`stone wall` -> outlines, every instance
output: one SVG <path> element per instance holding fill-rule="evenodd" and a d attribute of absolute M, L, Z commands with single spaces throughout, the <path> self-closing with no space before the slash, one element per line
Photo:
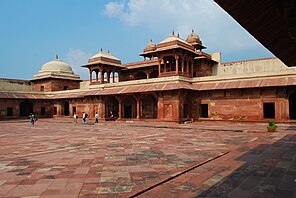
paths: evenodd
<path fill-rule="evenodd" d="M 19 92 L 17 91 L 24 92 L 28 92 L 33 90 L 33 88 L 31 82 L 27 80 L 23 80 L 9 79 L 0 78 L 0 91 L 7 91 L 12 92 L 14 91 Z"/>
<path fill-rule="evenodd" d="M 44 87 L 43 90 L 44 92 L 59 91 L 65 90 L 64 87 L 67 87 L 67 90 L 79 89 L 80 83 L 79 81 L 70 80 L 60 79 L 45 79 L 43 80 L 35 80 L 33 83 L 34 91 L 40 92 L 41 90 L 42 92 L 42 86 Z"/>
<path fill-rule="evenodd" d="M 264 118 L 263 111 L 264 113 L 263 103 L 274 103 L 275 107 L 275 120 L 279 121 L 288 120 L 289 118 L 289 101 L 286 95 L 284 88 L 256 88 L 252 89 L 247 89 L 227 90 L 205 91 L 199 94 L 199 98 L 196 99 L 196 102 L 200 104 L 208 104 L 208 120 L 234 120 L 243 121 L 250 120 L 255 121 L 264 120 L 268 120 L 268 118 Z M 201 114 L 200 109 L 197 114 L 199 115 Z"/>

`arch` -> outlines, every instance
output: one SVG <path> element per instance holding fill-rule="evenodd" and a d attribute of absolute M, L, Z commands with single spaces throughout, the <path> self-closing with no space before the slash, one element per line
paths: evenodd
<path fill-rule="evenodd" d="M 62 115 L 66 116 L 69 116 L 70 115 L 69 108 L 69 102 L 67 101 L 65 101 L 63 105 L 64 109 L 64 114 Z"/>
<path fill-rule="evenodd" d="M 29 116 L 30 113 L 33 113 L 33 103 L 28 101 L 23 101 L 21 102 L 20 103 L 20 117 L 24 117 L 27 116 L 25 117 Z"/>
<path fill-rule="evenodd" d="M 127 96 L 123 102 L 123 112 L 124 118 L 136 118 L 136 105 L 137 103 L 134 97 L 131 96 Z"/>
<path fill-rule="evenodd" d="M 114 77 L 114 82 L 119 82 L 119 72 L 116 71 L 113 73 Z"/>
<path fill-rule="evenodd" d="M 117 118 L 118 117 L 119 107 L 119 103 L 117 99 L 113 96 L 109 96 L 105 98 L 105 118 L 109 118 L 110 117 L 110 113 L 112 110 L 112 114 Z"/>
<path fill-rule="evenodd" d="M 157 104 L 157 100 L 155 96 L 150 94 L 149 95 L 145 95 L 142 99 L 141 112 L 142 113 L 141 117 L 144 119 L 156 119 L 157 117 L 157 109 L 158 111 Z"/>
<path fill-rule="evenodd" d="M 135 77 L 134 75 L 134 80 L 147 79 L 147 76 L 144 72 L 140 71 L 141 72 L 136 73 Z"/>
<path fill-rule="evenodd" d="M 291 119 L 295 120 L 296 118 L 296 92 L 295 92 L 289 95 L 289 109 L 290 119 Z"/>
<path fill-rule="evenodd" d="M 96 81 L 96 71 L 94 69 L 91 74 L 91 81 Z"/>

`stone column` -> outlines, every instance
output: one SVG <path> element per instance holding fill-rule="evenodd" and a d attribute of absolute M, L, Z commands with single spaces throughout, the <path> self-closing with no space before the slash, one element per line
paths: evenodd
<path fill-rule="evenodd" d="M 167 64 L 166 59 L 162 59 L 164 60 L 164 72 L 168 71 L 167 70 Z"/>
<path fill-rule="evenodd" d="M 140 99 L 139 96 L 136 100 L 137 102 L 136 106 L 137 104 L 137 114 L 136 118 L 139 119 L 140 119 Z"/>
<path fill-rule="evenodd" d="M 121 97 L 118 101 L 119 105 L 118 115 L 118 119 L 122 119 L 122 100 Z"/>
<path fill-rule="evenodd" d="M 179 70 L 178 65 L 179 67 L 178 59 L 179 61 L 179 56 L 175 56 L 176 66 L 176 73 L 178 76 Z"/>
<path fill-rule="evenodd" d="M 90 84 L 92 81 L 92 70 L 90 70 Z"/>
<path fill-rule="evenodd" d="M 182 74 L 184 74 L 184 57 L 182 57 Z"/>
<path fill-rule="evenodd" d="M 113 84 L 115 81 L 115 72 L 113 70 L 112 74 L 113 72 Z"/>
<path fill-rule="evenodd" d="M 159 59 L 158 62 L 158 74 L 159 72 L 158 76 L 160 77 L 161 73 L 161 59 Z"/>
<path fill-rule="evenodd" d="M 193 71 L 194 64 L 192 59 L 191 62 L 191 77 L 195 76 L 193 75 L 194 73 L 194 69 Z"/>
<path fill-rule="evenodd" d="M 187 58 L 186 65 L 186 72 L 189 73 L 190 73 L 189 68 L 189 62 Z"/>
<path fill-rule="evenodd" d="M 100 70 L 100 76 L 101 74 L 100 79 L 100 80 L 101 85 L 104 81 L 104 74 L 103 70 Z"/>
<path fill-rule="evenodd" d="M 110 72 L 108 70 L 107 75 L 107 83 L 110 83 Z"/>

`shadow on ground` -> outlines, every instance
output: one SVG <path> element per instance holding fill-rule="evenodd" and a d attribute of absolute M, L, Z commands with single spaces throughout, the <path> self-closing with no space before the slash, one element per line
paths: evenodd
<path fill-rule="evenodd" d="M 209 189 L 200 194 L 197 198 L 212 197 L 241 197 L 239 198 L 248 197 L 282 197 L 280 198 L 296 197 L 296 134 L 289 134 L 272 144 L 262 144 L 251 150 L 242 156 L 236 159 L 245 163 L 244 165 L 237 169 L 230 175 Z M 244 150 L 244 147 L 240 148 Z"/>

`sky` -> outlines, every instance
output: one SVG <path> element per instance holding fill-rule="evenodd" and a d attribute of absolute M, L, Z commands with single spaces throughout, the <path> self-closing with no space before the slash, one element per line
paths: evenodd
<path fill-rule="evenodd" d="M 156 44 L 166 38 L 174 32 L 179 33 L 181 38 L 186 39 L 193 29 L 199 36 L 203 43 L 207 48 L 204 52 L 208 53 L 221 52 L 223 62 L 269 57 L 274 56 L 212 0 L 113 0 L 109 1 L 105 0 L 0 0 L 0 78 L 24 79 L 29 80 L 41 69 L 42 65 L 54 59 L 57 53 L 62 61 L 71 65 L 75 73 L 80 75 L 82 79 L 88 79 L 88 69 L 79 67 L 87 62 L 88 58 L 99 52 L 101 48 L 105 51 L 109 51 L 124 63 L 144 60 L 139 56 L 151 38 Z"/>

